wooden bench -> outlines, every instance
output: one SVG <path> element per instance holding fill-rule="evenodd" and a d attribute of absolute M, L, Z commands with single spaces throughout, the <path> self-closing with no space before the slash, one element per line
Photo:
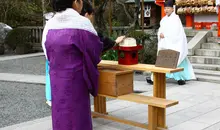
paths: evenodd
<path fill-rule="evenodd" d="M 146 96 L 135 94 L 128 94 L 126 95 L 125 95 L 117 97 L 113 97 L 106 95 L 100 95 L 97 97 L 95 97 L 94 104 L 94 111 L 96 112 L 92 112 L 93 117 L 98 117 L 114 121 L 122 123 L 131 125 L 142 128 L 152 130 L 166 130 L 166 128 L 162 128 L 157 126 L 157 121 L 160 121 L 160 117 L 157 113 L 158 111 L 156 110 L 160 109 L 164 109 L 165 110 L 167 108 L 175 105 L 178 104 L 178 101 L 166 100 L 166 99 L 148 96 Z M 106 109 L 106 97 L 111 98 L 128 101 L 144 104 L 148 104 L 148 124 L 144 124 L 133 121 L 122 119 L 120 119 L 120 118 L 108 115 Z M 101 104 L 103 105 L 100 105 Z"/>
<path fill-rule="evenodd" d="M 154 80 L 153 89 L 153 97 L 136 95 L 134 94 L 130 94 L 122 96 L 117 97 L 116 99 L 118 99 L 135 102 L 137 103 L 148 104 L 148 125 L 135 122 L 127 120 L 121 119 L 108 115 L 107 116 L 106 107 L 106 97 L 110 96 L 102 95 L 98 95 L 98 96 L 94 98 L 94 109 L 93 116 L 95 116 L 113 120 L 119 122 L 151 130 L 162 130 L 167 129 L 166 122 L 166 108 L 174 105 L 178 104 L 178 101 L 176 101 L 166 100 L 166 73 L 173 73 L 183 71 L 183 68 L 178 68 L 174 69 L 168 68 L 157 67 L 154 65 L 143 64 L 129 65 L 121 65 L 116 61 L 109 61 L 103 60 L 99 63 L 98 67 L 108 67 L 112 68 L 125 69 L 141 71 L 149 71 L 153 73 Z M 115 98 L 116 97 L 109 97 L 111 98 Z"/>

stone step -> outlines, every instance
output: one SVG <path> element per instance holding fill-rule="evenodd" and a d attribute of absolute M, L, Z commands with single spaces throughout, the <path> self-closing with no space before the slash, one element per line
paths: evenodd
<path fill-rule="evenodd" d="M 217 37 L 218 32 L 216 31 L 212 31 L 212 36 Z"/>
<path fill-rule="evenodd" d="M 197 73 L 196 77 L 198 81 L 210 82 L 215 83 L 220 83 L 220 78 L 216 76 L 200 75 L 198 74 Z"/>
<path fill-rule="evenodd" d="M 198 32 L 197 30 L 187 29 L 185 29 L 185 33 L 187 37 L 191 37 L 195 36 Z"/>
<path fill-rule="evenodd" d="M 220 43 L 220 37 L 208 37 L 207 40 L 209 42 Z"/>
<path fill-rule="evenodd" d="M 193 37 L 189 36 L 187 36 L 187 42 L 190 42 L 191 41 Z"/>
<path fill-rule="evenodd" d="M 188 57 L 191 62 L 191 63 L 206 64 L 212 64 L 219 65 L 220 63 L 220 57 L 216 57 L 202 56 L 190 56 Z"/>
<path fill-rule="evenodd" d="M 207 70 L 198 69 L 194 69 L 195 74 L 198 75 L 196 74 L 200 75 L 213 76 L 219 77 L 219 81 L 220 79 L 220 69 L 219 71 Z"/>
<path fill-rule="evenodd" d="M 192 64 L 194 69 L 198 69 L 207 70 L 214 70 L 212 71 L 220 70 L 220 65 L 206 64 Z"/>
<path fill-rule="evenodd" d="M 195 52 L 196 55 L 201 56 L 207 56 L 220 57 L 220 48 L 219 50 L 211 49 L 197 49 Z"/>
<path fill-rule="evenodd" d="M 202 45 L 202 49 L 211 49 L 220 50 L 220 43 L 203 43 Z"/>

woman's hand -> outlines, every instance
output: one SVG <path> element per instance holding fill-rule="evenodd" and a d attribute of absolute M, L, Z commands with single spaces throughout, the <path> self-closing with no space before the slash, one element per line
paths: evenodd
<path fill-rule="evenodd" d="M 164 38 L 164 34 L 162 32 L 160 35 L 161 40 L 162 39 Z"/>
<path fill-rule="evenodd" d="M 120 36 L 115 40 L 116 44 L 117 44 L 121 43 L 125 38 L 125 36 Z"/>

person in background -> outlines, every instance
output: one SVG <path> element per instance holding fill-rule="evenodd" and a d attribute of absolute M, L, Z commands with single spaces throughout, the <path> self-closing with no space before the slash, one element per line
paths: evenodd
<path fill-rule="evenodd" d="M 166 74 L 166 77 L 175 79 L 178 83 L 180 85 L 184 85 L 186 80 L 196 79 L 192 66 L 187 56 L 188 52 L 187 40 L 185 32 L 180 19 L 178 15 L 175 14 L 174 7 L 174 1 L 172 0 L 167 0 L 165 3 L 165 10 L 166 16 L 162 18 L 161 22 L 160 23 L 160 27 L 158 33 L 158 51 L 165 49 L 169 49 L 174 50 L 180 52 L 179 60 L 178 63 L 178 67 L 183 68 L 184 68 L 184 71 L 170 74 Z M 153 84 L 153 77 L 151 74 L 151 77 L 147 77 L 146 80 L 149 84 Z"/>
<path fill-rule="evenodd" d="M 110 39 L 110 38 L 104 36 L 100 33 L 98 33 L 98 35 L 100 39 L 101 42 L 103 42 L 103 48 L 102 53 L 103 53 L 115 46 L 117 44 L 121 43 L 125 37 L 126 36 L 119 36 L 115 41 Z M 51 105 L 51 89 L 50 84 L 49 67 L 49 63 L 47 59 L 46 60 L 46 103 L 51 107 L 52 103 Z M 87 18 L 92 22 L 93 20 L 94 11 L 91 4 L 86 1 L 83 2 L 83 7 L 81 13 L 81 15 Z"/>
<path fill-rule="evenodd" d="M 44 28 L 42 40 L 42 44 L 45 56 L 49 63 L 49 72 L 51 88 L 52 98 L 52 130 L 93 130 L 92 124 L 90 102 L 90 94 L 97 97 L 98 89 L 98 80 L 99 72 L 98 74 L 97 64 L 101 61 L 100 56 L 102 52 L 103 48 L 103 44 L 97 34 L 97 33 L 89 19 L 86 18 L 80 15 L 83 5 L 83 0 L 53 0 L 53 10 L 55 11 L 55 15 L 50 19 L 47 22 Z"/>
<path fill-rule="evenodd" d="M 121 36 L 117 37 L 117 39 L 115 41 L 111 39 L 108 37 L 106 37 L 99 32 L 98 33 L 98 37 L 99 35 L 100 39 L 103 43 L 103 52 L 104 52 L 110 49 L 117 44 L 121 43 L 124 40 L 125 36 Z M 94 14 L 94 10 L 92 6 L 89 2 L 85 1 L 83 3 L 83 7 L 81 13 L 81 15 L 86 17 L 87 18 L 92 22 L 95 20 L 93 18 Z"/>

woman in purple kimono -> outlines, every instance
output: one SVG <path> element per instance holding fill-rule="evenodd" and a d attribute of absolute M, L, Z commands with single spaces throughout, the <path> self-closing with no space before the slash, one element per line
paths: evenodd
<path fill-rule="evenodd" d="M 52 98 L 52 118 L 53 130 L 92 130 L 92 124 L 90 104 L 90 94 L 97 96 L 98 79 L 98 75 L 97 65 L 100 61 L 100 57 L 102 50 L 102 43 L 99 38 L 96 32 L 89 19 L 84 17 L 79 14 L 81 11 L 83 4 L 82 0 L 53 0 L 53 7 L 56 14 L 46 24 L 44 29 L 42 42 L 44 42 L 44 51 L 48 60 L 50 64 L 50 75 Z"/>

